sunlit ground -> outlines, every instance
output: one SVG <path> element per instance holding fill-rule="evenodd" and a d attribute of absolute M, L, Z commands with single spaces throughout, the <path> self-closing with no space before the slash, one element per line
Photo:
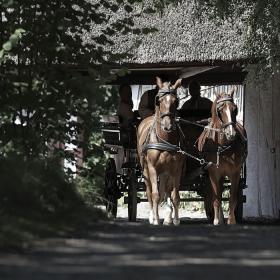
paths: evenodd
<path fill-rule="evenodd" d="M 179 210 L 179 217 L 182 218 L 206 219 L 206 216 L 203 210 L 195 204 L 192 208 L 190 204 L 190 207 L 183 207 L 181 206 Z M 137 218 L 140 219 L 148 219 L 149 215 L 150 208 L 148 202 L 142 202 L 137 205 Z M 128 210 L 126 205 L 119 205 L 117 215 L 118 218 L 128 218 Z M 165 204 L 159 207 L 159 214 L 161 219 L 162 219 L 166 216 L 168 212 L 166 211 L 168 210 Z"/>

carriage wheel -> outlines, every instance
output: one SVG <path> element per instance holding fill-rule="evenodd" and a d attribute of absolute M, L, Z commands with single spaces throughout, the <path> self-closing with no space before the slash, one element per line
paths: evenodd
<path fill-rule="evenodd" d="M 116 218 L 117 212 L 117 205 L 119 194 L 117 178 L 116 166 L 114 161 L 111 157 L 107 162 L 105 172 L 105 179 L 104 194 L 106 201 L 105 200 L 106 209 L 107 213 L 114 218 Z"/>
<path fill-rule="evenodd" d="M 205 186 L 204 185 L 205 190 L 203 195 L 204 201 L 204 207 L 207 219 L 210 224 L 213 224 L 214 218 L 214 211 L 213 204 L 212 193 L 212 189 L 211 184 L 209 180 L 207 180 Z"/>
<path fill-rule="evenodd" d="M 130 222 L 134 222 L 136 221 L 137 213 L 137 191 L 136 176 L 132 169 L 129 177 L 130 178 L 129 182 L 128 191 L 128 218 Z"/>
<path fill-rule="evenodd" d="M 241 184 L 239 184 L 239 187 L 237 199 L 237 205 L 235 210 L 235 214 L 236 222 L 238 223 L 242 223 L 243 219 L 243 185 Z"/>
<path fill-rule="evenodd" d="M 213 224 L 214 218 L 214 210 L 212 200 L 212 196 L 208 197 L 210 196 L 205 196 L 204 199 L 204 207 L 207 219 L 210 224 Z"/>

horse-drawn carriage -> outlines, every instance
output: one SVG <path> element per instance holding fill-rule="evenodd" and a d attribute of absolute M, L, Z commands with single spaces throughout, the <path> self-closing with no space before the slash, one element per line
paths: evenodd
<path fill-rule="evenodd" d="M 136 131 L 136 125 L 124 128 L 119 121 L 118 116 L 103 116 L 101 120 L 103 134 L 105 141 L 105 147 L 110 154 L 110 158 L 108 159 L 105 171 L 105 185 L 104 192 L 107 210 L 114 218 L 117 214 L 118 198 L 124 197 L 124 203 L 128 204 L 128 217 L 129 221 L 135 221 L 137 216 L 137 204 L 147 200 L 138 196 L 139 193 L 146 190 L 143 173 L 143 168 L 140 164 L 139 154 L 137 154 Z M 180 192 L 186 191 L 195 192 L 200 196 L 193 198 L 181 198 L 181 201 L 200 201 L 204 202 L 205 211 L 209 221 L 213 221 L 214 215 L 211 185 L 207 168 L 213 163 L 205 160 L 194 146 L 196 138 L 204 131 L 204 126 L 209 127 L 209 123 L 205 124 L 205 120 L 201 122 L 192 122 L 185 119 L 187 112 L 178 112 L 176 122 L 180 123 L 180 129 L 191 132 L 188 139 L 185 139 L 186 143 L 182 152 L 185 156 L 186 167 L 182 174 L 180 184 Z M 238 198 L 235 213 L 237 222 L 242 222 L 244 196 L 243 195 L 243 190 L 246 186 L 246 170 L 243 164 L 238 189 Z M 230 188 L 230 180 L 226 177 L 222 184 L 224 189 Z M 202 119 L 206 117 L 204 111 L 195 113 Z M 228 200 L 228 198 L 222 198 L 222 200 Z M 216 161 L 220 159 L 217 157 Z"/>

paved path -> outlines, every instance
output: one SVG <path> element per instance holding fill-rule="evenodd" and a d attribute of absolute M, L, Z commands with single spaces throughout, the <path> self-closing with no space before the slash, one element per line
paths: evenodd
<path fill-rule="evenodd" d="M 255 279 L 280 279 L 280 225 L 259 225 L 247 224 L 236 226 L 223 226 L 215 227 L 208 225 L 202 220 L 184 220 L 181 226 L 177 227 L 149 226 L 147 222 L 142 220 L 136 223 L 129 223 L 119 218 L 116 222 L 100 223 L 84 232 L 70 238 L 51 238 L 37 241 L 31 250 L 23 254 L 0 254 L 0 280 L 49 280 L 64 279 L 70 280 L 74 279 L 93 280 L 113 279 L 122 280 L 130 279 L 137 280 L 167 280 L 221 279 L 225 280 L 234 279 Z"/>

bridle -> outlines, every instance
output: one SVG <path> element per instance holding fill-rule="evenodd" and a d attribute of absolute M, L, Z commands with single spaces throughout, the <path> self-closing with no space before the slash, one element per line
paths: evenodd
<path fill-rule="evenodd" d="M 156 105 L 160 106 L 159 105 L 161 97 L 162 98 L 167 95 L 171 95 L 175 97 L 177 102 L 178 102 L 178 98 L 176 94 L 176 90 L 171 88 L 166 88 L 168 89 L 160 89 L 156 97 Z M 174 118 L 175 118 L 176 114 L 176 110 L 175 112 L 170 112 L 170 111 L 163 113 L 160 111 L 160 107 L 159 109 L 160 117 L 160 119 L 162 119 L 167 116 Z"/>
<path fill-rule="evenodd" d="M 223 130 L 227 127 L 231 125 L 235 126 L 236 125 L 236 121 L 232 121 L 230 122 L 224 123 L 220 116 L 221 107 L 225 104 L 223 103 L 228 101 L 235 104 L 233 98 L 230 96 L 226 96 L 216 101 L 216 115 L 218 116 L 219 120 L 221 123 L 222 128 Z"/>

